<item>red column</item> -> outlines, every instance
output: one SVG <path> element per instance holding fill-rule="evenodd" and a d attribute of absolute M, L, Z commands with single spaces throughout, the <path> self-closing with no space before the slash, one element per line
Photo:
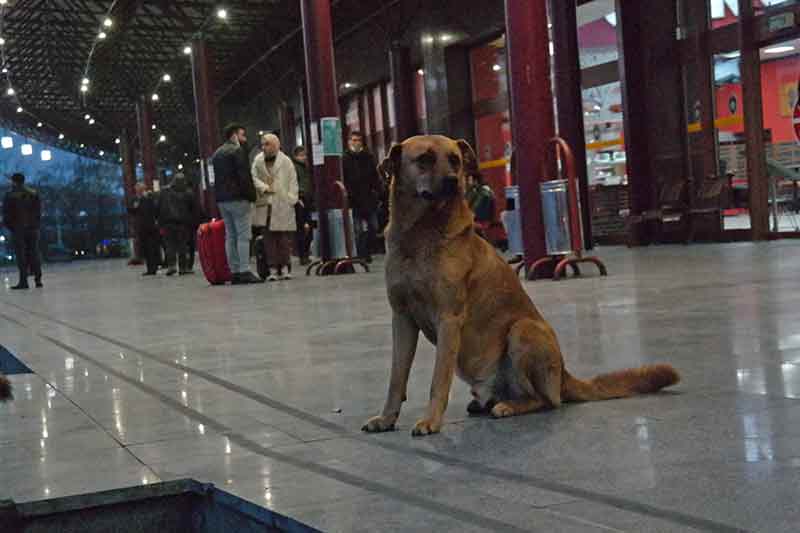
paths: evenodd
<path fill-rule="evenodd" d="M 505 0 L 509 73 L 509 92 L 511 103 L 511 118 L 517 182 L 520 188 L 520 205 L 526 263 L 530 264 L 546 255 L 545 234 L 542 216 L 539 184 L 543 179 L 546 142 L 555 135 L 553 99 L 551 92 L 549 46 L 546 5 L 546 0 Z"/>
<path fill-rule="evenodd" d="M 390 49 L 389 56 L 393 94 L 395 117 L 396 141 L 400 142 L 416 134 L 417 128 L 414 94 L 415 85 L 410 49 L 394 43 Z"/>
<path fill-rule="evenodd" d="M 766 166 L 762 100 L 760 49 L 755 37 L 756 33 L 755 13 L 751 1 L 739 0 L 740 16 L 741 71 L 743 107 L 745 126 L 746 159 L 752 239 L 756 241 L 768 239 L 769 234 L 769 178 Z"/>
<path fill-rule="evenodd" d="M 316 127 L 320 135 L 319 141 L 322 142 L 321 119 L 327 117 L 339 119 L 340 113 L 337 96 L 332 34 L 331 7 L 330 0 L 302 0 L 301 7 L 306 66 L 306 74 L 308 94 L 309 119 L 312 125 L 312 130 Z M 332 200 L 335 196 L 334 183 L 342 177 L 341 155 L 325 155 L 323 165 L 313 165 L 316 188 L 316 205 L 319 212 L 321 253 L 324 260 L 331 259 L 327 221 L 327 210 L 336 207 Z"/>
<path fill-rule="evenodd" d="M 152 189 L 154 179 L 156 178 L 156 166 L 155 147 L 153 141 L 152 122 L 152 106 L 151 101 L 146 95 L 142 95 L 137 105 L 138 128 L 141 157 L 143 168 L 144 178 L 144 182 L 148 189 Z"/>
<path fill-rule="evenodd" d="M 192 42 L 192 68 L 198 138 L 199 156 L 204 176 L 208 176 L 207 167 L 207 160 L 215 151 L 221 138 L 217 106 L 215 99 L 213 73 L 214 73 L 213 56 L 207 45 L 206 41 L 198 39 Z M 203 186 L 206 192 L 203 196 L 205 212 L 212 217 L 219 217 L 211 185 L 207 180 Z"/>
<path fill-rule="evenodd" d="M 584 245 L 586 249 L 593 249 L 591 210 L 591 199 L 588 181 L 588 172 L 586 160 L 585 135 L 577 27 L 576 6 L 575 0 L 549 0 L 555 53 L 554 72 L 558 112 L 558 127 L 559 135 L 566 140 L 572 149 L 575 157 L 576 171 L 578 175 Z"/>
<path fill-rule="evenodd" d="M 128 130 L 123 130 L 120 139 L 120 153 L 122 162 L 124 197 L 126 208 L 132 205 L 135 195 L 136 178 L 133 139 Z M 140 264 L 141 262 L 137 236 L 135 233 L 135 225 L 133 222 L 133 217 L 128 216 L 128 234 L 133 244 L 132 246 L 130 264 Z"/>

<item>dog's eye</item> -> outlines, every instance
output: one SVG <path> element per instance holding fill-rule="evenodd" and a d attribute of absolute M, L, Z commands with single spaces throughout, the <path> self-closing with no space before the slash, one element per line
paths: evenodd
<path fill-rule="evenodd" d="M 448 160 L 451 166 L 455 171 L 460 170 L 461 166 L 461 158 L 457 155 L 455 154 L 451 154 L 448 156 Z"/>

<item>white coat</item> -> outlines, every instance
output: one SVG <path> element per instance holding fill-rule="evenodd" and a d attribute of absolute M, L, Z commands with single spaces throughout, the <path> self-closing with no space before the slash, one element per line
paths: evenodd
<path fill-rule="evenodd" d="M 264 153 L 260 152 L 255 158 L 252 165 L 252 176 L 258 196 L 253 221 L 253 226 L 265 226 L 267 222 L 268 211 L 271 207 L 271 215 L 269 227 L 269 231 L 284 231 L 291 232 L 296 231 L 295 206 L 299 198 L 297 174 L 293 162 L 283 152 L 279 152 L 272 167 L 268 169 L 264 157 Z"/>

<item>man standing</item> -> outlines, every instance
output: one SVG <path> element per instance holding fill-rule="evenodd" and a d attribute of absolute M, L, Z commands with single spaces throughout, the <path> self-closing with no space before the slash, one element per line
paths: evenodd
<path fill-rule="evenodd" d="M 159 228 L 157 223 L 158 207 L 155 194 L 147 189 L 145 183 L 137 183 L 135 187 L 136 196 L 127 211 L 135 217 L 136 233 L 140 248 L 145 260 L 146 271 L 142 276 L 155 276 L 161 261 L 161 252 Z"/>
<path fill-rule="evenodd" d="M 252 169 L 253 181 L 257 190 L 268 197 L 269 204 L 266 225 L 266 254 L 270 268 L 269 281 L 286 280 L 291 279 L 290 268 L 292 242 L 296 229 L 295 212 L 294 207 L 298 200 L 298 182 L 295 167 L 291 159 L 282 152 L 279 138 L 273 134 L 267 134 L 262 137 L 262 152 L 258 154 L 254 160 Z"/>
<path fill-rule="evenodd" d="M 312 175 L 308 170 L 306 149 L 302 146 L 297 146 L 293 152 L 293 161 L 297 176 L 299 195 L 299 201 L 295 204 L 296 226 L 295 248 L 301 265 L 305 266 L 310 263 L 310 251 L 311 237 L 310 226 L 311 214 L 314 209 L 314 185 Z"/>
<path fill-rule="evenodd" d="M 41 260 L 39 248 L 39 238 L 41 215 L 41 202 L 37 191 L 25 185 L 25 175 L 18 173 L 11 175 L 12 189 L 6 194 L 3 204 L 3 218 L 5 226 L 11 231 L 19 273 L 19 283 L 11 288 L 15 290 L 28 289 L 28 275 L 34 275 L 36 287 L 43 287 L 42 281 Z"/>
<path fill-rule="evenodd" d="M 349 142 L 342 161 L 345 185 L 348 190 L 350 205 L 353 211 L 357 236 L 356 244 L 358 256 L 370 263 L 372 250 L 378 228 L 377 209 L 381 186 L 375 158 L 364 145 L 363 135 L 356 131 L 350 134 Z"/>
<path fill-rule="evenodd" d="M 214 187 L 217 204 L 225 224 L 226 236 L 226 253 L 234 284 L 242 284 L 261 283 L 260 279 L 251 272 L 249 264 L 251 231 L 252 203 L 256 201 L 256 193 L 248 163 L 248 156 L 245 145 L 247 140 L 245 128 L 237 124 L 231 124 L 224 129 L 226 141 L 213 155 L 212 160 L 215 180 Z"/>
<path fill-rule="evenodd" d="M 189 242 L 193 223 L 196 218 L 194 194 L 188 186 L 184 174 L 176 174 L 170 187 L 161 192 L 159 204 L 159 223 L 164 230 L 167 249 L 166 260 L 168 270 L 166 274 L 171 276 L 179 272 L 181 276 L 190 273 Z"/>

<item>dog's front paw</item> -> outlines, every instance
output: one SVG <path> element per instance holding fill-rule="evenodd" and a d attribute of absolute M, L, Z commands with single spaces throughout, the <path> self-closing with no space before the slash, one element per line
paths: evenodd
<path fill-rule="evenodd" d="M 500 402 L 493 406 L 491 410 L 491 413 L 494 418 L 504 418 L 513 416 L 517 413 L 512 406 L 504 402 Z"/>
<path fill-rule="evenodd" d="M 412 431 L 412 436 L 424 436 L 440 432 L 441 428 L 441 422 L 437 422 L 429 419 L 422 419 L 416 423 Z"/>
<path fill-rule="evenodd" d="M 362 431 L 369 433 L 375 433 L 391 431 L 395 430 L 395 425 L 397 418 L 396 416 L 376 416 L 367 421 L 367 423 L 362 427 Z"/>

